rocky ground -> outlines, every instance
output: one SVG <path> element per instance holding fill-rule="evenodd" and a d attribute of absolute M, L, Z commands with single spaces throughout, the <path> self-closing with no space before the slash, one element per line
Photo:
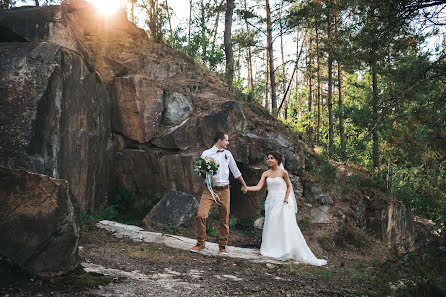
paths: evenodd
<path fill-rule="evenodd" d="M 375 295 L 373 280 L 373 263 L 353 261 L 339 261 L 344 256 L 349 256 L 340 251 L 340 258 L 330 260 L 326 267 L 317 267 L 289 262 L 281 264 L 263 263 L 255 263 L 248 260 L 212 255 L 193 254 L 186 250 L 168 247 L 163 244 L 156 243 L 136 242 L 127 238 L 117 238 L 110 232 L 96 227 L 95 222 L 90 222 L 82 227 L 79 253 L 84 270 L 80 268 L 66 276 L 49 279 L 38 279 L 17 274 L 14 281 L 4 282 L 0 292 L 0 296 L 200 296 L 366 296 Z M 233 235 L 239 242 L 251 240 L 255 242 L 257 237 L 246 232 L 234 230 Z"/>

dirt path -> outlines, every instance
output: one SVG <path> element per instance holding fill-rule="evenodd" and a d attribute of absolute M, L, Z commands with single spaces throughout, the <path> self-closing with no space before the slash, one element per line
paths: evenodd
<path fill-rule="evenodd" d="M 323 268 L 294 263 L 272 263 L 268 261 L 261 263 L 255 259 L 248 259 L 241 257 L 234 257 L 236 248 L 230 249 L 231 257 L 217 256 L 210 247 L 207 254 L 193 254 L 187 250 L 190 246 L 189 242 L 184 243 L 184 249 L 168 247 L 164 238 L 179 240 L 177 237 L 166 236 L 160 241 L 159 233 L 151 234 L 153 241 L 145 242 L 139 238 L 135 241 L 126 237 L 120 237 L 119 232 L 102 229 L 106 226 L 116 228 L 120 225 L 101 222 L 98 227 L 93 223 L 82 227 L 80 254 L 82 265 L 87 273 L 79 269 L 70 275 L 49 280 L 40 280 L 25 278 L 9 285 L 0 290 L 0 296 L 208 296 L 366 296 L 373 293 L 370 279 L 366 271 L 352 268 L 340 267 L 329 264 Z"/>

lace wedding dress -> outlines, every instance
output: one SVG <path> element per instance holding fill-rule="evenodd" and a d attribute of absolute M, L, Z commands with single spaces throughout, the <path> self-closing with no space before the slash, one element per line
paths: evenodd
<path fill-rule="evenodd" d="M 301 262 L 319 266 L 325 265 L 328 261 L 321 259 L 317 259 L 308 246 L 296 222 L 296 218 L 295 214 L 297 210 L 294 194 L 292 188 L 291 190 L 287 204 L 283 203 L 287 188 L 286 183 L 282 177 L 266 178 L 268 193 L 265 204 L 265 218 L 260 251 L 262 255 L 284 261 L 289 259 L 293 259 Z"/>

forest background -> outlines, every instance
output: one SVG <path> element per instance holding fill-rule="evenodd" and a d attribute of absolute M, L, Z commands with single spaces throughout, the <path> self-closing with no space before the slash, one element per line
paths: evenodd
<path fill-rule="evenodd" d="M 290 127 L 295 133 L 324 158 L 356 165 L 372 173 L 374 186 L 390 193 L 410 207 L 415 214 L 431 219 L 443 230 L 446 223 L 446 52 L 445 48 L 446 6 L 445 1 L 401 0 L 352 0 L 181 0 L 116 0 L 120 6 L 124 6 L 130 20 L 145 30 L 153 41 L 184 52 L 225 79 L 235 94 L 250 104 L 259 104 Z M 24 1 L 0 0 L 0 7 L 6 9 L 24 5 L 43 5 L 58 4 L 65 1 Z M 110 7 L 112 0 L 104 2 Z"/>

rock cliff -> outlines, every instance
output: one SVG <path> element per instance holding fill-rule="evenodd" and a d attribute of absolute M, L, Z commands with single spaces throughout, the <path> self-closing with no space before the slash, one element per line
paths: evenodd
<path fill-rule="evenodd" d="M 104 206 L 110 193 L 122 186 L 134 193 L 136 204 L 141 204 L 158 192 L 166 192 L 173 188 L 199 197 L 203 188 L 202 181 L 192 174 L 193 163 L 202 151 L 212 145 L 213 134 L 218 130 L 228 131 L 231 149 L 247 181 L 254 183 L 265 166 L 264 155 L 268 150 L 276 149 L 285 154 L 287 169 L 296 174 L 304 167 L 303 145 L 299 141 L 287 140 L 286 130 L 263 111 L 255 107 L 248 107 L 237 100 L 220 78 L 197 64 L 189 57 L 162 45 L 151 43 L 144 31 L 128 21 L 124 12 L 110 19 L 97 15 L 89 4 L 81 2 L 69 5 L 21 9 L 1 12 L 0 23 L 3 38 L 1 56 L 1 108 L 8 111 L 1 116 L 2 141 L 0 165 L 12 168 L 21 168 L 69 181 L 74 196 L 82 210 L 95 211 Z M 253 216 L 265 193 L 242 197 L 236 184 L 232 189 L 234 215 Z"/>

